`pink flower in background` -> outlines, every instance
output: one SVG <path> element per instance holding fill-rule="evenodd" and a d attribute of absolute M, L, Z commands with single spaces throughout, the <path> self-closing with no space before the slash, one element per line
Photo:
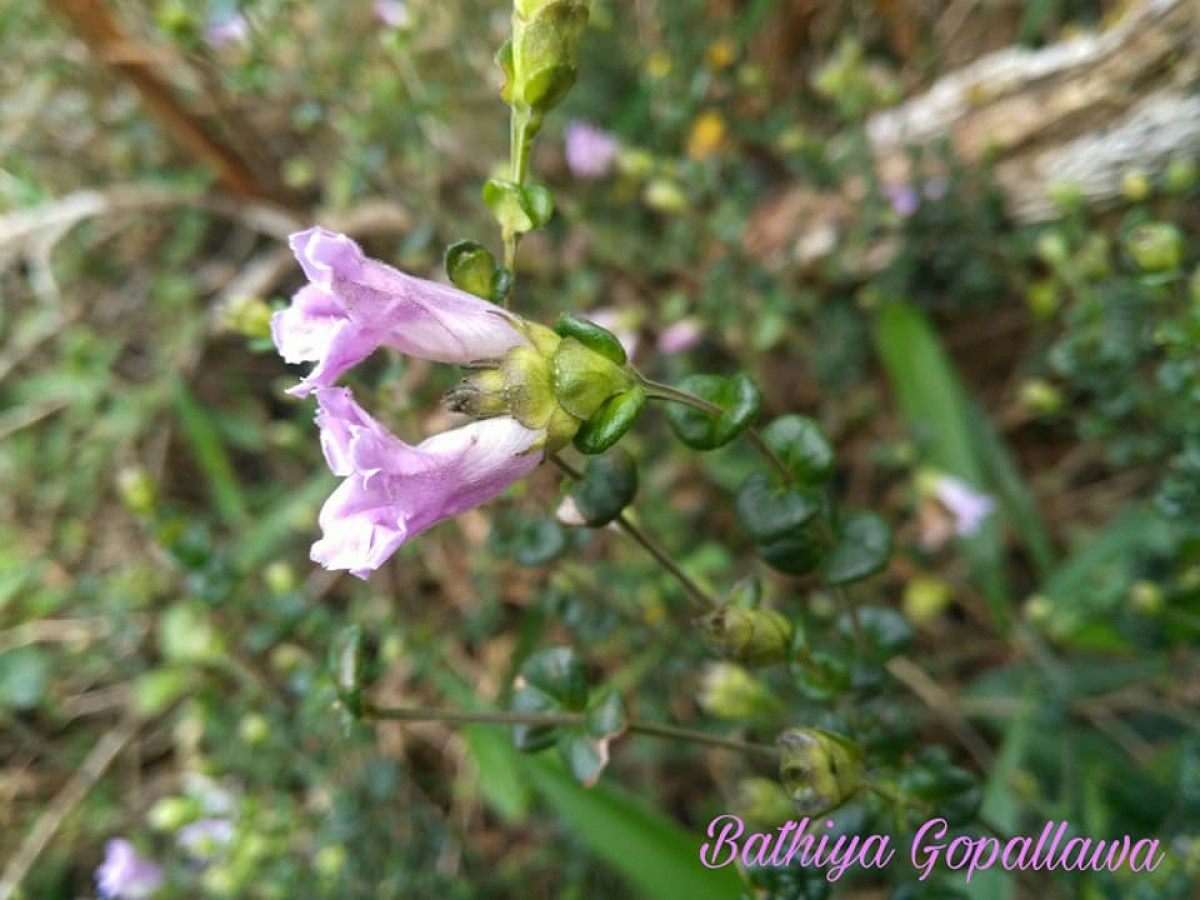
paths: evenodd
<path fill-rule="evenodd" d="M 703 335 L 703 327 L 699 320 L 689 317 L 674 322 L 661 332 L 657 344 L 659 351 L 665 354 L 672 355 L 687 351 L 699 343 Z"/>
<path fill-rule="evenodd" d="M 324 535 L 312 548 L 311 559 L 330 569 L 345 569 L 364 579 L 410 538 L 442 520 L 485 502 L 534 470 L 541 463 L 545 431 L 530 430 L 508 416 L 481 420 L 429 438 L 414 448 L 395 437 L 360 408 L 346 388 L 317 389 L 322 448 L 331 471 L 345 479 L 322 507 L 318 520 Z"/>
<path fill-rule="evenodd" d="M 374 0 L 373 7 L 377 19 L 385 25 L 392 28 L 401 29 L 407 28 L 410 23 L 410 16 L 407 4 L 401 0 Z"/>
<path fill-rule="evenodd" d="M 105 859 L 96 872 L 97 887 L 101 897 L 107 900 L 138 900 L 152 896 L 163 884 L 165 880 L 162 868 L 150 861 L 138 856 L 131 842 L 119 838 L 110 840 L 105 844 Z"/>
<path fill-rule="evenodd" d="M 352 239 L 318 227 L 291 236 L 290 245 L 311 283 L 297 292 L 290 307 L 273 314 L 271 325 L 276 346 L 287 363 L 315 361 L 317 366 L 290 393 L 303 397 L 318 388 L 331 386 L 341 374 L 384 345 L 416 358 L 460 364 L 499 358 L 511 347 L 528 342 L 515 326 L 516 319 L 496 305 L 449 286 L 406 275 L 383 263 L 366 257 Z"/>
<path fill-rule="evenodd" d="M 565 149 L 567 165 L 576 178 L 595 179 L 606 177 L 612 170 L 620 147 L 619 141 L 614 135 L 585 122 L 573 121 L 568 123 L 565 130 Z"/>
<path fill-rule="evenodd" d="M 967 537 L 976 533 L 986 518 L 994 512 L 995 506 L 994 500 L 988 495 L 974 490 L 969 484 L 955 477 L 943 474 L 938 476 L 933 483 L 933 493 L 955 520 L 955 533 L 960 537 Z"/>
<path fill-rule="evenodd" d="M 214 50 L 222 50 L 234 44 L 246 41 L 249 36 L 249 26 L 244 16 L 237 12 L 211 19 L 204 28 L 204 39 Z"/>

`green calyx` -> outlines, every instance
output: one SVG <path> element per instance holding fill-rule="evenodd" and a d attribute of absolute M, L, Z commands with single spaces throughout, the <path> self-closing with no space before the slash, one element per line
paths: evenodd
<path fill-rule="evenodd" d="M 583 431 L 588 431 L 588 443 L 607 450 L 633 423 L 645 400 L 632 371 L 571 337 L 564 338 L 547 328 L 525 321 L 519 326 L 529 343 L 511 348 L 500 360 L 476 368 L 445 396 L 447 408 L 479 419 L 509 414 L 527 428 L 547 431 L 546 450 L 554 453 Z"/>
<path fill-rule="evenodd" d="M 814 728 L 791 728 L 782 733 L 779 739 L 781 781 L 791 797 L 794 808 L 798 814 L 812 817 L 821 816 L 841 806 L 861 790 L 865 783 L 860 751 L 842 735 Z"/>
<path fill-rule="evenodd" d="M 793 625 L 780 613 L 771 609 L 752 609 L 728 604 L 719 608 L 702 619 L 700 624 L 709 643 L 719 655 L 746 666 L 755 667 L 767 666 L 785 661 L 789 654 L 794 633 Z"/>

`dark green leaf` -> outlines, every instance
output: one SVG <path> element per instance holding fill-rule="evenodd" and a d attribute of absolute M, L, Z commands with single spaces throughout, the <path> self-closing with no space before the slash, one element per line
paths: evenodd
<path fill-rule="evenodd" d="M 628 725 L 628 711 L 622 696 L 616 691 L 607 691 L 598 701 L 594 701 L 587 713 L 586 728 L 588 734 L 596 739 L 613 737 L 622 733 Z"/>
<path fill-rule="evenodd" d="M 891 533 L 885 521 L 873 512 L 858 512 L 845 518 L 839 527 L 837 538 L 828 556 L 822 578 L 827 585 L 840 586 L 862 580 L 880 571 L 886 566 L 891 554 Z"/>
<path fill-rule="evenodd" d="M 552 698 L 565 710 L 582 711 L 586 705 L 588 692 L 584 668 L 573 649 L 566 647 L 553 647 L 534 652 L 522 666 L 520 672 L 528 686 L 535 688 Z"/>
<path fill-rule="evenodd" d="M 514 727 L 514 742 L 517 748 L 524 752 L 536 752 L 555 744 L 560 734 L 560 726 L 536 724 L 519 724 Z M 518 690 L 512 697 L 511 706 L 512 712 L 532 714 L 559 714 L 564 711 L 561 704 L 554 697 L 535 687 L 528 687 Z"/>
<path fill-rule="evenodd" d="M 833 449 L 821 429 L 813 420 L 800 415 L 792 414 L 775 419 L 763 431 L 763 439 L 768 446 L 788 467 L 798 482 L 805 484 L 820 484 L 826 481 L 833 471 L 834 459 Z"/>
<path fill-rule="evenodd" d="M 876 606 L 864 606 L 856 610 L 858 625 L 871 649 L 873 657 L 880 660 L 889 658 L 903 651 L 911 641 L 914 635 L 913 627 L 902 613 L 890 607 Z M 853 621 L 848 612 L 839 620 L 839 630 L 846 639 L 853 638 L 854 628 Z"/>
<path fill-rule="evenodd" d="M 530 183 L 525 185 L 523 189 L 524 199 L 524 207 L 532 220 L 533 228 L 542 228 L 548 223 L 553 214 L 554 208 L 553 196 L 550 190 L 544 185 L 536 183 Z"/>
<path fill-rule="evenodd" d="M 569 492 L 585 522 L 591 527 L 600 527 L 616 519 L 633 500 L 638 486 L 638 474 L 635 460 L 627 451 L 615 449 L 603 455 L 590 458 L 585 465 L 582 479 L 571 487 Z"/>
<path fill-rule="evenodd" d="M 526 521 L 521 527 L 513 542 L 513 557 L 523 566 L 540 566 L 549 563 L 566 549 L 566 533 L 558 522 L 549 518 Z"/>
<path fill-rule="evenodd" d="M 492 178 L 486 182 L 483 189 L 483 200 L 504 231 L 514 233 L 526 233 L 535 227 L 533 215 L 527 207 L 526 195 L 520 186 L 510 181 Z"/>
<path fill-rule="evenodd" d="M 795 576 L 805 575 L 816 569 L 821 563 L 824 557 L 824 550 L 817 535 L 809 527 L 765 544 L 759 545 L 758 551 L 763 560 L 780 572 Z"/>
<path fill-rule="evenodd" d="M 738 517 L 747 533 L 756 543 L 769 543 L 780 539 L 801 528 L 813 519 L 821 509 L 820 499 L 811 489 L 774 485 L 770 477 L 764 473 L 754 473 L 745 480 L 738 492 L 736 506 Z"/>
<path fill-rule="evenodd" d="M 558 749 L 572 776 L 581 786 L 590 787 L 596 783 L 608 762 L 608 755 L 604 742 L 593 738 L 581 731 L 574 731 L 563 735 L 558 744 Z"/>
<path fill-rule="evenodd" d="M 689 447 L 699 450 L 712 450 L 729 443 L 753 423 L 759 412 L 761 404 L 761 394 L 754 380 L 743 372 L 728 378 L 715 375 L 691 375 L 679 385 L 681 390 L 721 409 L 721 414 L 717 415 L 684 403 L 672 402 L 666 412 L 668 423 L 679 440 Z"/>

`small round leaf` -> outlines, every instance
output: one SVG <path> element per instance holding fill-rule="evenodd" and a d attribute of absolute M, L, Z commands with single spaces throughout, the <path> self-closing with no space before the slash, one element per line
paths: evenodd
<path fill-rule="evenodd" d="M 743 372 L 730 377 L 703 374 L 689 376 L 680 385 L 681 390 L 722 409 L 720 416 L 683 403 L 673 402 L 667 407 L 666 414 L 669 425 L 680 441 L 691 448 L 704 451 L 716 449 L 729 443 L 753 423 L 761 408 L 761 394 L 754 380 Z"/>
<path fill-rule="evenodd" d="M 584 468 L 583 479 L 573 485 L 569 493 L 586 524 L 592 527 L 601 527 L 616 519 L 633 500 L 638 486 L 638 474 L 635 460 L 627 451 L 616 449 L 602 455 L 590 458 Z"/>
<path fill-rule="evenodd" d="M 846 517 L 842 522 L 834 545 L 829 552 L 822 578 L 825 584 L 832 586 L 841 586 L 860 581 L 881 571 L 888 563 L 892 548 L 891 533 L 885 521 L 875 513 L 859 512 Z"/>
<path fill-rule="evenodd" d="M 802 527 L 814 518 L 821 509 L 820 499 L 812 490 L 804 488 L 775 486 L 766 473 L 754 473 L 743 482 L 736 499 L 736 508 L 739 519 L 751 539 L 760 544 L 775 541 Z"/>
<path fill-rule="evenodd" d="M 819 426 L 813 420 L 800 415 L 792 414 L 775 419 L 763 431 L 763 439 L 770 449 L 784 462 L 798 482 L 805 484 L 820 484 L 826 481 L 832 472 L 834 463 L 834 454 L 831 446 Z"/>

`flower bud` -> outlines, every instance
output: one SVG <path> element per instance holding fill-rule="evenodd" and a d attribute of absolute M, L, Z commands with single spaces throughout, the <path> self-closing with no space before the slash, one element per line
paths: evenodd
<path fill-rule="evenodd" d="M 1066 263 L 1069 256 L 1069 248 L 1066 238 L 1061 232 L 1052 230 L 1044 233 L 1039 237 L 1036 246 L 1037 255 L 1042 261 L 1052 266 L 1058 267 Z"/>
<path fill-rule="evenodd" d="M 1196 185 L 1198 179 L 1197 164 L 1193 159 L 1175 158 L 1170 161 L 1163 175 L 1163 181 L 1165 189 L 1172 194 L 1182 194 L 1189 190 Z"/>
<path fill-rule="evenodd" d="M 1055 315 L 1061 306 L 1061 294 L 1058 282 L 1051 278 L 1047 278 L 1031 283 L 1026 294 L 1026 303 L 1030 311 L 1037 319 L 1044 320 L 1049 319 Z"/>
<path fill-rule="evenodd" d="M 1168 223 L 1155 222 L 1143 224 L 1134 229 L 1126 239 L 1126 248 L 1140 269 L 1147 272 L 1164 272 L 1176 269 L 1182 264 L 1184 248 L 1182 236 L 1178 228 Z"/>
<path fill-rule="evenodd" d="M 785 790 L 776 780 L 763 777 L 752 777 L 742 779 L 737 783 L 733 808 L 735 814 L 748 821 L 765 828 L 775 828 L 781 826 L 792 818 L 793 810 L 790 798 Z"/>
<path fill-rule="evenodd" d="M 1065 401 L 1061 391 L 1054 385 L 1044 379 L 1029 379 L 1022 383 L 1020 390 L 1020 401 L 1022 406 L 1031 413 L 1035 415 L 1051 415 L 1060 411 L 1063 407 Z"/>
<path fill-rule="evenodd" d="M 793 728 L 783 732 L 779 739 L 780 758 L 780 778 L 791 798 L 793 807 L 799 815 L 813 817 L 824 815 L 840 807 L 862 789 L 864 782 L 860 755 L 856 747 L 843 737 L 820 729 Z"/>
<path fill-rule="evenodd" d="M 718 655 L 743 665 L 753 667 L 768 666 L 785 661 L 788 657 L 794 632 L 792 623 L 777 611 L 770 609 L 754 609 L 726 604 L 704 617 L 700 622 L 706 638 Z"/>
<path fill-rule="evenodd" d="M 129 510 L 140 515 L 148 515 L 153 512 L 157 497 L 156 486 L 146 469 L 137 466 L 123 468 L 117 475 L 117 487 L 122 501 Z"/>
<path fill-rule="evenodd" d="M 1053 609 L 1050 599 L 1042 594 L 1036 594 L 1031 596 L 1024 602 L 1023 615 L 1026 620 L 1033 624 L 1039 625 L 1048 622 L 1051 616 Z"/>
<path fill-rule="evenodd" d="M 513 33 L 507 65 L 502 61 L 510 80 L 504 90 L 505 99 L 518 109 L 528 111 L 535 129 L 543 116 L 561 101 L 573 85 L 578 71 L 580 47 L 589 17 L 589 3 L 585 0 L 514 0 Z"/>
<path fill-rule="evenodd" d="M 903 597 L 903 608 L 906 617 L 915 624 L 920 625 L 935 619 L 945 610 L 951 599 L 950 586 L 942 579 L 931 577 L 918 577 L 911 580 L 905 587 Z"/>
<path fill-rule="evenodd" d="M 647 206 L 656 211 L 664 213 L 680 213 L 688 210 L 690 203 L 682 188 L 675 182 L 664 178 L 655 178 L 647 184 L 643 194 L 643 199 Z"/>
<path fill-rule="evenodd" d="M 253 339 L 265 339 L 271 337 L 271 319 L 274 313 L 269 305 L 259 297 L 236 296 L 224 307 L 221 318 L 225 327 L 245 337 Z"/>
<path fill-rule="evenodd" d="M 1138 170 L 1128 170 L 1122 175 L 1121 190 L 1124 197 L 1131 202 L 1139 202 L 1147 198 L 1150 193 L 1150 182 L 1145 172 Z"/>
<path fill-rule="evenodd" d="M 1143 580 L 1133 583 L 1129 594 L 1132 605 L 1138 612 L 1151 617 L 1156 616 L 1162 609 L 1164 600 L 1161 588 L 1153 582 Z"/>
<path fill-rule="evenodd" d="M 752 718 L 772 712 L 777 709 L 777 703 L 764 684 L 744 668 L 732 663 L 723 662 L 707 665 L 702 678 L 698 700 L 705 710 L 717 718 L 734 720 Z"/>

